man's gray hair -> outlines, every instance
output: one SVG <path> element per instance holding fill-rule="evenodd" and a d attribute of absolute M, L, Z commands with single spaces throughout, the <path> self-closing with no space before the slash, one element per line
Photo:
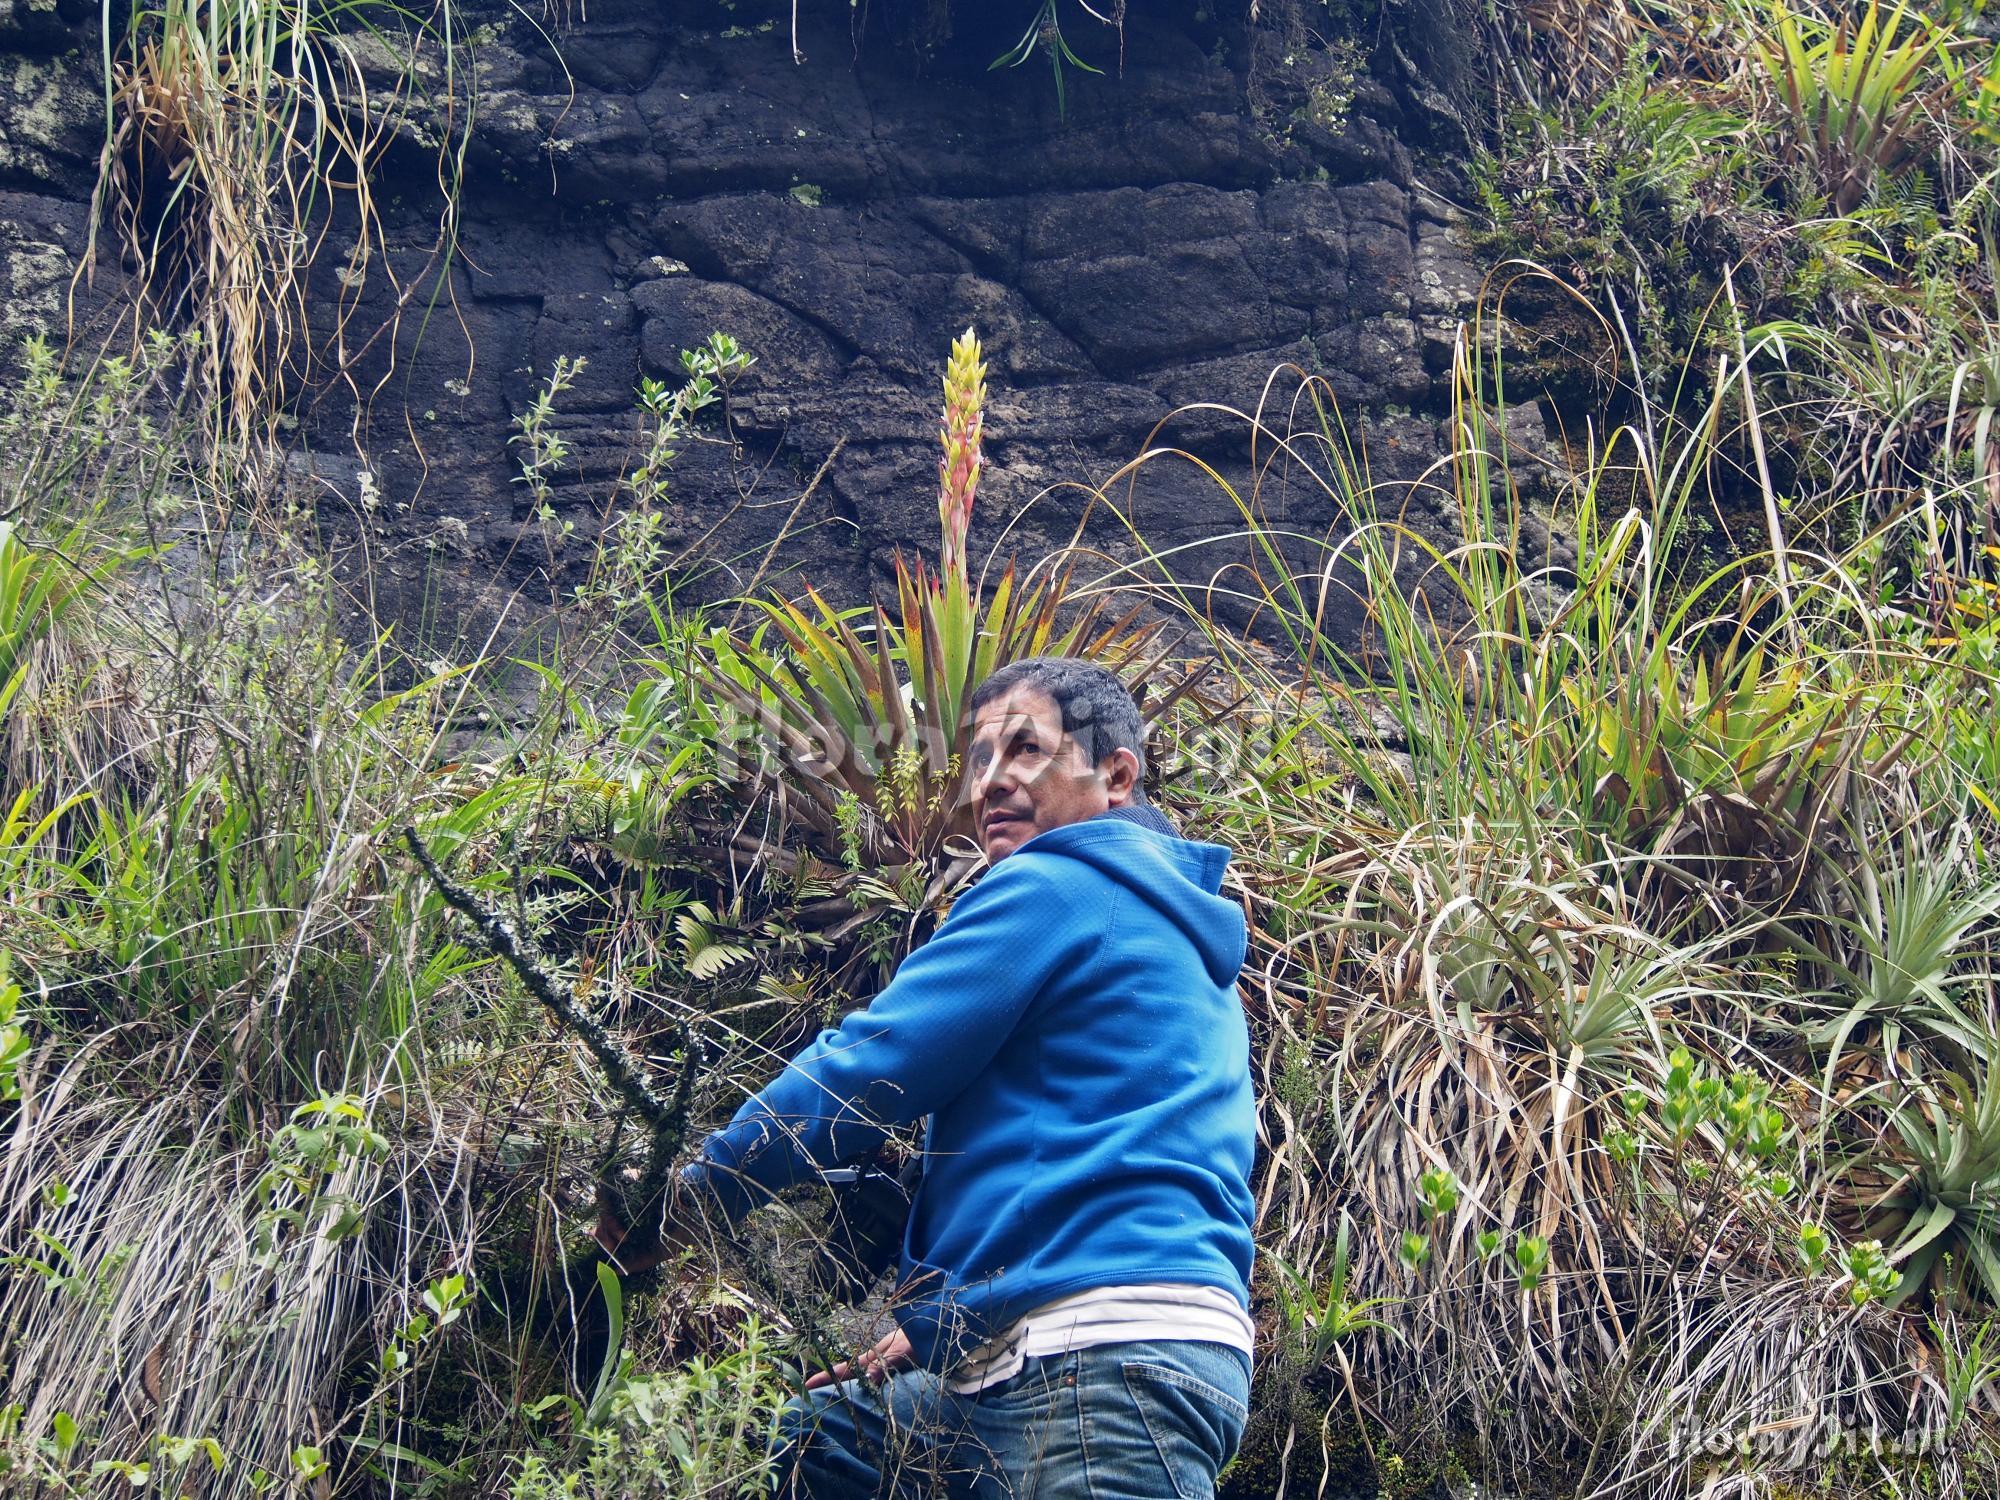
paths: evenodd
<path fill-rule="evenodd" d="M 1001 699 L 1017 687 L 1026 687 L 1049 698 L 1058 708 L 1064 733 L 1076 739 L 1097 766 L 1119 749 L 1130 750 L 1139 762 L 1139 774 L 1133 789 L 1133 800 L 1142 802 L 1145 767 L 1144 725 L 1135 701 L 1116 675 L 1101 665 L 1076 658 L 1044 656 L 1020 659 L 998 669 L 974 690 L 966 710 L 972 718 L 988 703 Z"/>

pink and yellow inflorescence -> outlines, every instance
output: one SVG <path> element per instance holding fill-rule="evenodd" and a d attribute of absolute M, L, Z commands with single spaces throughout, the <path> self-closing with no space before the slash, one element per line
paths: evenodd
<path fill-rule="evenodd" d="M 941 444 L 939 509 L 942 528 L 942 573 L 945 579 L 964 579 L 966 570 L 965 539 L 983 463 L 982 424 L 986 369 L 976 331 L 970 327 L 953 343 L 943 383 L 944 403 L 940 433 Z"/>

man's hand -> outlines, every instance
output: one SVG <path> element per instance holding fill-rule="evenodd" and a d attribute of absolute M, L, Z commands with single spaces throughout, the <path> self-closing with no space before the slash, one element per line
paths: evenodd
<path fill-rule="evenodd" d="M 915 1360 L 910 1339 L 898 1328 L 853 1359 L 836 1364 L 832 1370 L 817 1372 L 808 1378 L 805 1389 L 809 1391 L 858 1377 L 878 1386 L 891 1376 L 914 1366 Z"/>

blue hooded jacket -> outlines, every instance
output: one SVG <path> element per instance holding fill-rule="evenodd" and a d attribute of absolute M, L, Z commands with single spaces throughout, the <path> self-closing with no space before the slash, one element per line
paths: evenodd
<path fill-rule="evenodd" d="M 1035 1307 L 1069 1293 L 1107 1286 L 1170 1282 L 1224 1288 L 1247 1308 L 1254 1210 L 1249 1181 L 1256 1132 L 1246 1024 L 1234 986 L 1247 948 L 1241 909 L 1218 894 L 1228 850 L 1178 838 L 1158 812 L 1140 805 L 1045 831 L 996 864 L 871 1003 L 821 1035 L 708 1142 L 687 1179 L 710 1190 L 733 1220 L 775 1191 L 873 1151 L 888 1127 L 930 1116 L 923 1177 L 908 1223 L 896 1315 L 922 1366 L 940 1371 Z"/>

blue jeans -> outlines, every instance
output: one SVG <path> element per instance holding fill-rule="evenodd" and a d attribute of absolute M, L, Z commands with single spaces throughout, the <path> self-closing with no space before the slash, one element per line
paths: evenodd
<path fill-rule="evenodd" d="M 954 1395 L 936 1375 L 912 1371 L 893 1377 L 879 1390 L 857 1380 L 807 1393 L 789 1403 L 780 1422 L 781 1494 L 795 1500 L 921 1500 L 942 1494 L 957 1500 L 1212 1500 L 1217 1471 L 1235 1454 L 1247 1415 L 1250 1363 L 1239 1351 L 1207 1342 L 1162 1341 L 1115 1344 L 1028 1360 L 1019 1374 L 973 1395 Z"/>

